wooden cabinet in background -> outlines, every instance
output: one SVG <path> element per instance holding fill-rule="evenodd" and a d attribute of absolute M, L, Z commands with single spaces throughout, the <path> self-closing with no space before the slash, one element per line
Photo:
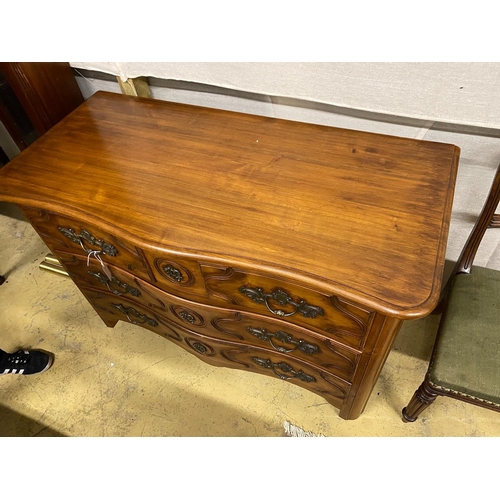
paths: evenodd
<path fill-rule="evenodd" d="M 24 149 L 77 107 L 85 101 L 82 95 L 69 64 L 64 62 L 0 62 L 0 120 L 4 125 L 9 134 L 20 150 Z"/>

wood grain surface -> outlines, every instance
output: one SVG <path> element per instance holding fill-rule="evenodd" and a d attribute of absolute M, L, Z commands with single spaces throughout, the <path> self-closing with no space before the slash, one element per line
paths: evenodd
<path fill-rule="evenodd" d="M 148 249 L 170 249 L 180 256 L 202 256 L 206 261 L 244 267 L 298 281 L 304 285 L 330 292 L 399 319 L 428 315 L 439 299 L 459 151 L 456 146 L 348 130 L 107 93 L 99 92 L 56 125 L 0 171 L 0 199 L 24 205 L 40 207 L 94 223 Z"/>

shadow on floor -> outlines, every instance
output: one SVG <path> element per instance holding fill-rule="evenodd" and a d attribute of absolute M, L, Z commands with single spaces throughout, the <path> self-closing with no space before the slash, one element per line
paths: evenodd
<path fill-rule="evenodd" d="M 440 315 L 436 314 L 432 314 L 421 319 L 405 321 L 393 345 L 393 350 L 400 352 L 410 357 L 422 360 L 429 361 L 440 320 Z"/>
<path fill-rule="evenodd" d="M 22 221 L 28 221 L 24 215 L 18 206 L 12 203 L 0 201 L 0 214 L 4 215 L 8 217 Z"/>
<path fill-rule="evenodd" d="M 0 405 L 0 437 L 65 437 L 65 435 L 60 433 L 55 430 L 17 412 Z"/>

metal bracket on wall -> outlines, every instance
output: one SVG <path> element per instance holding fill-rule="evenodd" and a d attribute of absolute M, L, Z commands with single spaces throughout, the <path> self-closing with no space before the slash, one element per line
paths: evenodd
<path fill-rule="evenodd" d="M 130 78 L 124 82 L 118 75 L 117 80 L 120 86 L 121 90 L 123 94 L 141 97 L 152 98 L 148 82 L 146 77 Z"/>
<path fill-rule="evenodd" d="M 51 254 L 47 254 L 44 261 L 39 265 L 39 269 L 52 272 L 65 276 L 69 276 L 68 274 L 58 260 L 58 259 Z"/>

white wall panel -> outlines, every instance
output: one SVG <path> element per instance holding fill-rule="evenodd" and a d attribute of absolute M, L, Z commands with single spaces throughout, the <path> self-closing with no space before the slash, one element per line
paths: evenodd
<path fill-rule="evenodd" d="M 500 128 L 500 63 L 301 63 L 141 63 L 71 62 L 72 67 L 100 71 L 119 76 L 123 79 L 141 76 L 200 83 L 272 96 L 289 97 L 354 109 L 420 119 L 495 128 Z"/>

